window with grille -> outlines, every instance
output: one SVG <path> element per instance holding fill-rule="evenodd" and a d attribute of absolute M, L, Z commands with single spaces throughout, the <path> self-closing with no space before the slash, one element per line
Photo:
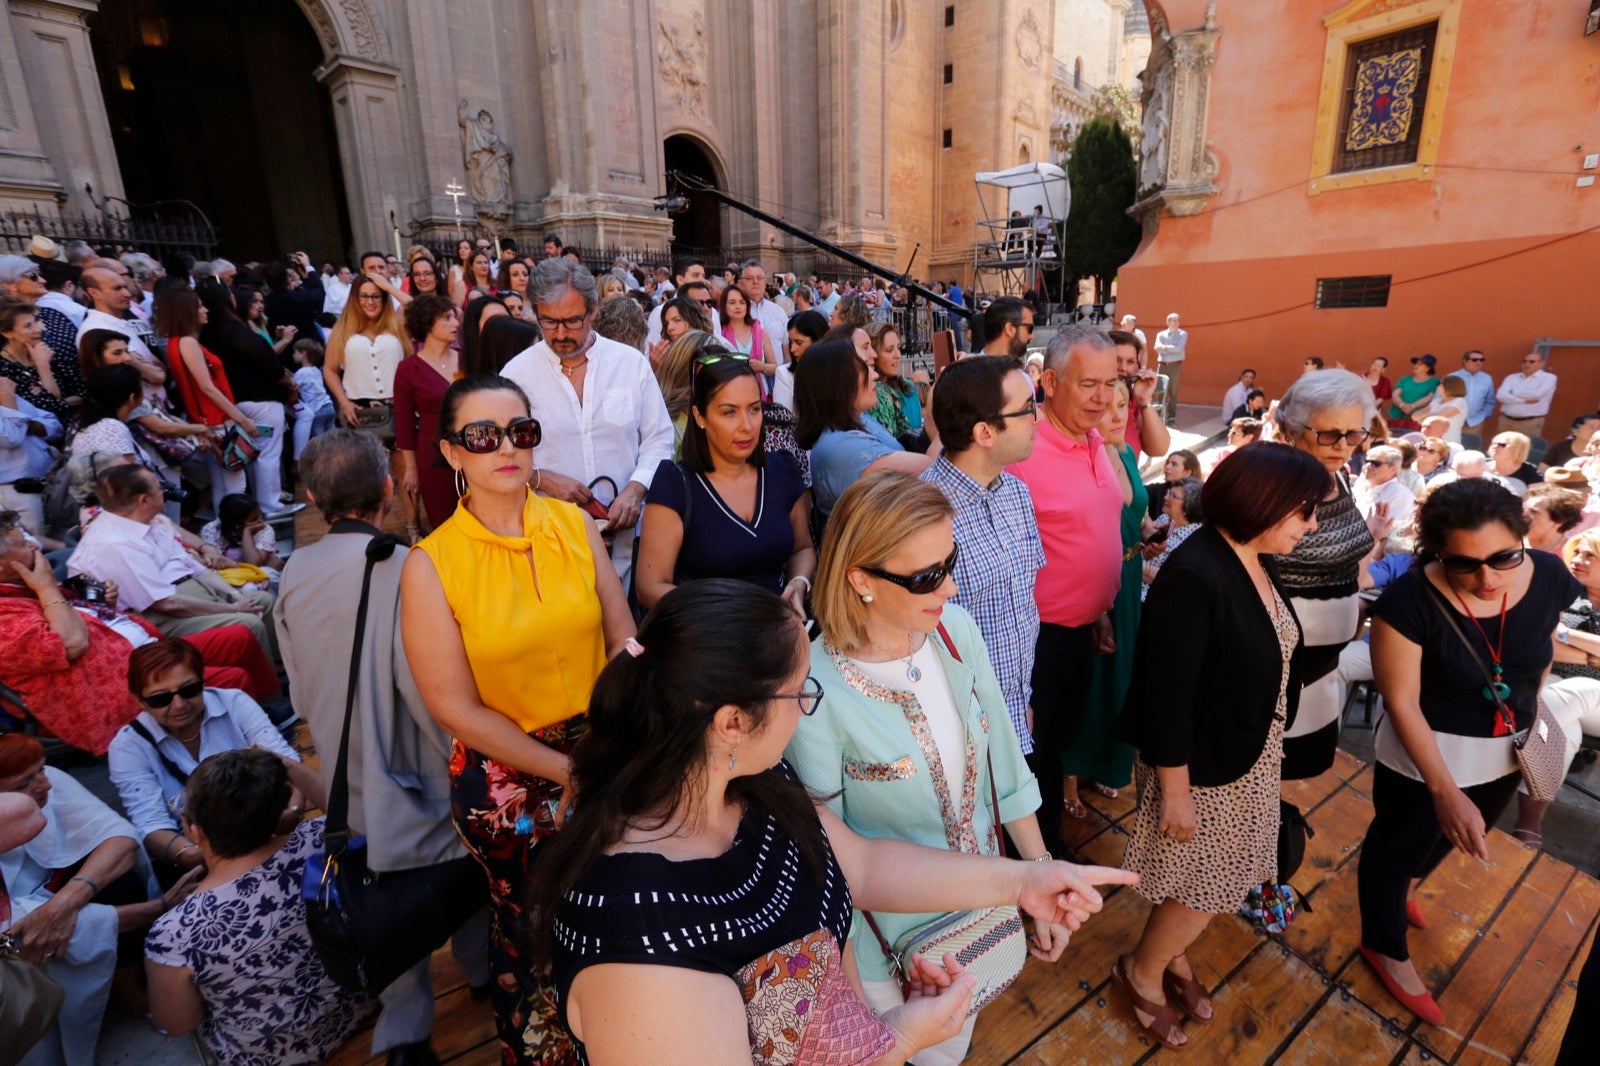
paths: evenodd
<path fill-rule="evenodd" d="M 955 9 L 953 5 L 947 5 L 944 10 L 944 25 L 946 28 L 953 27 L 955 23 Z"/>
<path fill-rule="evenodd" d="M 1434 22 L 1353 44 L 1348 48 L 1340 125 L 1335 132 L 1333 173 L 1409 164 L 1417 160 L 1435 48 L 1438 23 Z"/>
<path fill-rule="evenodd" d="M 1317 279 L 1314 307 L 1321 309 L 1381 308 L 1387 306 L 1391 284 L 1392 275 L 1375 275 L 1326 278 Z"/>

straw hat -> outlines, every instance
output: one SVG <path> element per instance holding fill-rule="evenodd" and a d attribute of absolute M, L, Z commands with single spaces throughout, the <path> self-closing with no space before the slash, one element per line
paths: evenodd
<path fill-rule="evenodd" d="M 55 241 L 41 235 L 34 235 L 31 239 L 28 255 L 40 259 L 55 259 L 59 257 L 60 248 Z"/>
<path fill-rule="evenodd" d="M 1587 479 L 1581 470 L 1565 467 L 1553 467 L 1546 470 L 1544 477 L 1546 483 L 1563 488 L 1571 489 L 1587 493 L 1589 488 Z"/>

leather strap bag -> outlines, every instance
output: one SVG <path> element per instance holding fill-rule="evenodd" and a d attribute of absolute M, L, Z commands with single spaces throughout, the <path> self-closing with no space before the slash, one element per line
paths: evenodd
<path fill-rule="evenodd" d="M 1015 981 L 1027 959 L 1027 943 L 1018 907 L 1007 905 L 946 913 L 903 934 L 892 947 L 870 912 L 862 912 L 904 994 L 909 994 L 912 958 L 915 954 L 936 962 L 946 954 L 954 955 L 966 971 L 975 975 L 979 983 L 972 996 L 969 1016 L 990 1003 Z M 989 791 L 994 819 L 994 827 L 1002 858 L 1007 853 L 992 765 L 989 759 Z M 960 663 L 961 657 L 942 622 L 937 632 L 953 658 Z"/>
<path fill-rule="evenodd" d="M 1566 776 L 1567 766 L 1565 736 L 1561 726 L 1540 695 L 1537 699 L 1535 718 L 1529 730 L 1515 732 L 1515 715 L 1502 699 L 1495 697 L 1495 709 L 1513 731 L 1512 740 L 1515 755 L 1528 793 L 1535 801 L 1548 802 L 1556 797 Z M 1448 625 L 1470 654 L 1484 678 L 1487 692 L 1494 693 L 1495 679 L 1483 658 L 1456 620 L 1454 612 L 1434 585 L 1424 578 L 1424 585 L 1443 614 Z"/>
<path fill-rule="evenodd" d="M 323 851 L 307 858 L 302 889 L 312 944 L 330 976 L 344 988 L 376 994 L 443 944 L 470 917 L 488 901 L 487 883 L 481 867 L 469 856 L 426 867 L 381 873 L 368 868 L 366 838 L 350 835 L 348 824 L 348 759 L 352 721 L 369 601 L 372 572 L 377 562 L 391 557 L 398 541 L 390 535 L 375 536 L 368 546 L 355 627 L 342 731 L 329 792 Z"/>
<path fill-rule="evenodd" d="M 0 933 L 0 1033 L 5 1037 L 0 1042 L 0 1066 L 14 1066 L 53 1026 L 65 1000 L 65 992 L 41 967 L 22 958 L 9 934 Z"/>

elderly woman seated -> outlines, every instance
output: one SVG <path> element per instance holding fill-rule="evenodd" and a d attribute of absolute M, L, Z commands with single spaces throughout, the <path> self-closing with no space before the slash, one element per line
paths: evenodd
<path fill-rule="evenodd" d="M 267 751 L 282 759 L 294 784 L 319 808 L 326 800 L 320 777 L 303 765 L 263 710 L 244 692 L 207 686 L 203 678 L 204 664 L 200 651 L 187 639 L 165 639 L 141 647 L 128 658 L 127 687 L 141 712 L 111 740 L 108 753 L 109 773 L 131 822 L 154 864 L 161 883 L 170 883 L 202 861 L 199 848 L 182 833 L 179 820 L 188 779 L 202 759 L 221 752 L 251 747 Z"/>
<path fill-rule="evenodd" d="M 1168 519 L 1166 536 L 1155 535 L 1144 547 L 1146 559 L 1143 565 L 1142 576 L 1141 600 L 1145 599 L 1150 584 L 1174 550 L 1199 529 L 1204 520 L 1204 510 L 1201 503 L 1202 481 L 1196 477 L 1187 477 L 1172 483 L 1167 490 L 1163 503 L 1163 513 Z"/>
<path fill-rule="evenodd" d="M 192 888 L 193 878 L 179 884 L 164 897 L 149 891 L 148 865 L 141 862 L 133 828 L 65 772 L 45 766 L 43 746 L 34 738 L 12 733 L 0 735 L 0 793 L 22 793 L 42 810 L 44 825 L 35 836 L 0 853 L 0 930 L 10 934 L 24 958 L 41 965 L 67 994 L 58 1022 L 22 1061 L 25 1066 L 92 1063 L 101 1022 L 117 970 L 138 964 L 145 927 Z M 123 970 L 123 987 L 132 988 L 137 971 Z"/>
<path fill-rule="evenodd" d="M 199 848 L 206 873 L 192 896 L 158 919 L 145 942 L 152 1023 L 171 1036 L 196 1031 L 211 1055 L 220 1063 L 269 1062 L 281 1066 L 311 1066 L 322 1063 L 359 1024 L 372 1003 L 365 995 L 340 988 L 327 974 L 310 941 L 300 889 L 307 857 L 323 848 L 323 819 L 297 821 L 286 829 L 281 818 L 300 804 L 285 761 L 267 751 L 237 750 L 207 757 L 188 778 L 184 813 L 185 832 Z"/>
<path fill-rule="evenodd" d="M 133 650 L 161 639 L 158 630 L 140 618 L 114 609 L 118 593 L 114 584 L 71 582 L 65 592 L 36 544 L 26 535 L 15 512 L 0 510 L 0 645 L 5 651 L 0 678 L 23 698 L 28 714 L 54 736 L 96 755 L 104 754 L 113 736 L 139 713 L 140 708 L 127 690 L 128 661 Z M 229 625 L 188 637 L 209 662 L 204 679 L 212 686 L 241 689 L 260 700 L 280 690 L 275 672 L 257 640 L 243 627 Z"/>

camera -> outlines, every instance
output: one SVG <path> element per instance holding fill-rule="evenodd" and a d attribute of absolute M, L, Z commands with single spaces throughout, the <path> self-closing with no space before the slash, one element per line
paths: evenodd
<path fill-rule="evenodd" d="M 104 583 L 95 580 L 78 574 L 68 578 L 61 583 L 62 588 L 74 594 L 78 598 L 88 603 L 106 603 L 106 587 Z"/>
<path fill-rule="evenodd" d="M 161 486 L 163 496 L 166 502 L 181 504 L 186 501 L 190 494 L 187 490 L 178 485 L 174 485 L 163 480 Z"/>

